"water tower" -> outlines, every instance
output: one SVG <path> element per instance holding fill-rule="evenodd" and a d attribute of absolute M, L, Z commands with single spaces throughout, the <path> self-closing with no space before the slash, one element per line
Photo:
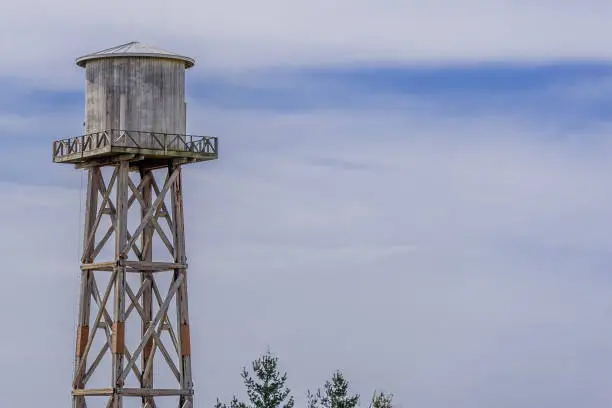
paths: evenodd
<path fill-rule="evenodd" d="M 86 171 L 88 176 L 84 212 L 84 232 L 72 396 L 73 408 L 114 407 L 134 407 L 153 408 L 165 406 L 191 408 L 193 404 L 190 334 L 187 295 L 187 274 L 181 170 L 183 165 L 217 159 L 217 138 L 186 134 L 185 70 L 194 65 L 194 59 L 133 42 L 77 58 L 77 65 L 85 69 L 86 86 L 84 135 L 53 142 L 53 162 L 71 164 Z"/>

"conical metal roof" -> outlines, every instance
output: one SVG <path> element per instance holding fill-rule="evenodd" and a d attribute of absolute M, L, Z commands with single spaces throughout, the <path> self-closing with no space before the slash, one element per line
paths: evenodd
<path fill-rule="evenodd" d="M 195 64 L 195 60 L 191 58 L 134 41 L 103 50 L 80 57 L 76 59 L 76 64 L 81 67 L 85 67 L 87 61 L 90 60 L 103 58 L 124 57 L 147 57 L 164 58 L 185 61 L 185 68 L 190 68 Z"/>

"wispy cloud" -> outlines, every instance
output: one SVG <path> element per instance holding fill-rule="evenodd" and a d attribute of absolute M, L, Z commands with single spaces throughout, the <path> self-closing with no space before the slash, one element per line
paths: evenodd
<path fill-rule="evenodd" d="M 612 310 L 611 251 L 612 171 L 608 97 L 610 49 L 605 21 L 612 13 L 609 2 L 468 2 L 388 2 L 374 6 L 366 1 L 224 4 L 111 2 L 104 5 L 24 2 L 6 8 L 0 18 L 0 53 L 11 56 L 2 66 L 0 180 L 0 246 L 8 276 L 0 302 L 5 311 L 4 323 L 19 335 L 8 336 L 0 354 L 10 376 L 0 381 L 4 406 L 58 404 L 67 401 L 73 350 L 83 178 L 79 170 L 50 163 L 50 141 L 82 133 L 82 71 L 72 64 L 75 56 L 136 38 L 198 57 L 199 63 L 188 77 L 189 132 L 220 136 L 222 155 L 217 162 L 186 167 L 184 176 L 195 371 L 198 406 L 210 406 L 217 395 L 226 399 L 240 388 L 239 369 L 268 345 L 281 356 L 299 401 L 303 390 L 319 386 L 335 368 L 342 368 L 365 398 L 374 386 L 394 392 L 400 406 L 599 407 L 611 402 L 606 382 L 612 367 L 608 314 Z M 24 359 L 37 359 L 38 372 L 23 364 Z M 45 347 L 40 348 L 39 326 L 45 329 Z M 32 386 L 47 393 L 31 393 Z"/>
<path fill-rule="evenodd" d="M 458 406 L 556 403 L 568 407 L 567 401 L 582 401 L 590 407 L 607 398 L 596 376 L 609 370 L 593 357 L 611 352 L 599 328 L 609 307 L 610 282 L 604 272 L 610 255 L 607 231 L 612 192 L 607 183 L 609 145 L 585 141 L 553 141 L 534 128 L 480 119 L 478 127 L 470 121 L 437 121 L 415 127 L 391 125 L 385 118 L 356 119 L 350 115 L 317 122 L 317 132 L 329 141 L 325 156 L 360 163 L 385 166 L 386 171 L 370 170 L 347 172 L 303 163 L 298 158 L 310 155 L 317 158 L 318 144 L 312 143 L 252 157 L 235 176 L 226 173 L 233 165 L 229 157 L 209 171 L 194 171 L 185 179 L 201 186 L 202 198 L 191 201 L 204 203 L 210 212 L 192 216 L 191 239 L 208 247 L 208 298 L 201 310 L 224 310 L 223 322 L 232 321 L 237 327 L 223 329 L 221 318 L 212 312 L 205 317 L 219 330 L 219 337 L 243 350 L 231 358 L 236 368 L 268 343 L 288 359 L 296 388 L 315 383 L 335 366 L 344 368 L 365 393 L 375 379 L 396 392 L 403 405 L 442 407 L 453 401 Z M 221 368 L 210 386 L 221 391 L 233 377 L 238 388 L 236 369 Z M 378 127 L 386 136 L 372 144 L 356 143 L 370 138 L 369 129 Z M 202 366 L 222 367 L 221 356 L 202 359 Z M 286 317 L 282 329 L 274 328 L 280 304 Z M 304 124 L 294 122 L 280 133 L 286 137 Z M 273 119 L 261 117 L 260 130 L 275 126 Z M 220 303 L 213 291 L 225 290 L 228 298 Z M 240 313 L 242 302 L 250 304 L 248 316 Z M 495 139 L 478 129 L 497 130 Z M 205 261 L 196 254 L 191 264 Z M 326 364 L 308 364 L 313 358 Z M 206 224 L 206 232 L 194 229 Z M 248 346 L 239 339 L 250 337 Z"/>
<path fill-rule="evenodd" d="M 27 0 L 7 6 L 0 17 L 0 53 L 5 56 L 0 75 L 18 77 L 53 87 L 69 85 L 79 74 L 72 62 L 75 56 L 132 40 L 154 43 L 191 54 L 200 61 L 194 74 L 203 77 L 212 71 L 221 72 L 278 66 L 317 67 L 325 65 L 425 63 L 429 64 L 524 60 L 541 61 L 564 59 L 609 59 L 611 55 L 607 40 L 611 32 L 606 23 L 612 14 L 609 2 L 598 0 L 553 2 L 548 0 L 511 2 L 476 0 L 457 2 L 439 0 L 426 2 L 392 1 L 381 4 L 364 1 L 337 1 L 332 4 L 320 0 L 287 4 L 278 0 L 268 0 L 252 3 L 228 1 L 211 5 L 189 0 L 171 3 L 134 1 L 129 4 L 112 0 L 102 8 L 89 1 L 77 3 L 61 2 L 47 3 L 36 0 Z"/>
<path fill-rule="evenodd" d="M 184 173 L 194 344 L 200 344 L 194 362 L 201 406 L 210 405 L 216 396 L 229 397 L 239 386 L 238 369 L 268 345 L 281 355 L 300 399 L 302 389 L 318 386 L 335 367 L 343 368 L 365 396 L 373 386 L 383 386 L 396 393 L 400 404 L 434 407 L 496 404 L 501 406 L 553 404 L 570 407 L 576 400 L 594 408 L 607 400 L 606 387 L 599 379 L 609 375 L 607 313 L 612 308 L 610 280 L 605 272 L 610 260 L 609 213 L 612 191 L 609 182 L 611 145 L 603 138 L 551 138 L 536 125 L 497 118 L 416 118 L 375 113 L 357 117 L 349 112 L 289 114 L 202 111 L 192 105 L 193 118 L 205 118 L 212 133 L 223 133 L 227 141 L 219 162 L 187 168 Z M 73 171 L 69 189 L 28 187 L 4 184 L 3 222 L 14 268 L 27 271 L 10 277 L 13 285 L 24 285 L 36 276 L 47 276 L 59 283 L 32 290 L 65 300 L 53 308 L 68 311 L 77 287 L 73 274 L 79 243 L 79 176 Z M 71 360 L 72 318 L 53 319 L 56 333 L 46 340 L 58 356 L 39 355 L 44 366 Z M 6 301 L 21 308 L 27 321 L 36 311 L 25 306 L 26 300 L 7 294 Z M 18 356 L 7 352 L 3 359 L 19 373 Z M 70 383 L 68 363 L 54 384 Z M 40 260 L 23 255 L 31 246 L 39 248 Z M 28 223 L 9 215 L 27 214 Z M 36 394 L 24 399 L 35 404 Z M 10 343 L 6 349 L 23 347 Z"/>

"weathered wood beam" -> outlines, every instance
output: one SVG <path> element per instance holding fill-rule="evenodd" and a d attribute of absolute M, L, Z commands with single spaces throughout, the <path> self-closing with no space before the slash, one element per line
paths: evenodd
<path fill-rule="evenodd" d="M 172 358 L 166 348 L 163 344 L 159 335 L 156 331 L 153 331 L 152 337 L 153 335 L 154 342 L 161 352 L 169 366 L 169 367 L 174 374 L 178 382 L 180 383 L 180 374 Z M 137 311 L 141 317 L 143 321 L 147 319 L 145 312 L 139 304 L 129 286 L 130 285 L 126 285 L 126 292 L 131 300 Z"/>
<path fill-rule="evenodd" d="M 131 162 L 137 161 L 144 160 L 145 156 L 132 153 L 130 154 L 123 154 L 111 156 L 93 160 L 89 160 L 82 163 L 78 163 L 74 165 L 75 169 L 84 169 L 94 167 L 98 167 L 114 165 L 121 161 L 127 160 Z"/>
<path fill-rule="evenodd" d="M 174 226 L 173 221 L 171 217 L 165 202 L 162 201 L 161 208 L 161 213 L 167 221 L 169 228 L 173 235 L 174 235 Z M 157 197 L 160 193 L 160 190 L 154 178 L 152 181 L 152 187 Z"/>
<path fill-rule="evenodd" d="M 104 323 L 102 327 L 104 329 L 107 340 L 107 345 L 110 347 L 112 344 L 112 328 L 113 322 L 111 317 L 105 307 L 103 311 Z M 99 291 L 95 279 L 92 282 L 92 290 L 93 296 L 95 300 L 98 305 L 100 304 L 100 300 Z M 136 365 L 132 365 L 132 369 L 134 373 L 139 380 L 141 374 Z M 131 355 L 127 346 L 123 344 L 124 353 L 127 358 L 130 359 Z M 126 318 L 127 321 L 127 315 Z"/>
<path fill-rule="evenodd" d="M 96 248 L 95 254 L 96 257 L 106 243 L 111 234 L 116 230 L 117 226 L 117 220 L 116 213 L 117 215 L 117 210 L 114 205 L 112 200 L 109 198 L 107 202 L 109 209 L 108 213 L 110 217 L 111 221 L 111 225 L 104 238 L 100 242 Z M 101 180 L 100 187 L 100 191 L 103 195 L 110 195 L 111 189 L 105 187 L 102 178 Z M 134 242 L 131 246 L 134 253 L 138 259 L 141 259 L 141 253 Z M 128 241 L 131 237 L 128 230 L 126 230 Z M 116 167 L 115 172 L 119 173 L 118 167 Z M 127 182 L 125 187 L 127 190 Z M 129 179 L 129 174 L 127 176 Z M 103 211 L 105 209 L 102 207 Z M 128 207 L 129 210 L 129 204 Z"/>
<path fill-rule="evenodd" d="M 103 396 L 120 395 L 128 397 L 152 397 L 175 396 L 189 396 L 193 395 L 193 390 L 171 389 L 140 388 L 139 388 L 102 388 L 98 389 L 72 389 L 72 396 Z"/>
<path fill-rule="evenodd" d="M 81 365 L 86 366 L 86 355 L 83 354 L 86 347 L 85 341 L 90 337 L 88 332 L 90 319 L 91 299 L 90 281 L 93 277 L 93 272 L 83 272 L 81 276 L 78 323 L 75 356 L 75 372 Z M 97 209 L 99 186 L 101 175 L 101 170 L 97 167 L 89 168 L 85 215 L 85 228 L 83 236 L 83 252 L 82 257 L 87 261 L 93 260 L 93 252 L 94 250 L 93 243 L 86 238 L 96 229 L 95 222 Z M 76 398 L 74 402 L 74 408 L 86 408 L 86 403 L 84 398 Z M 87 379 L 83 375 L 77 383 L 77 387 L 82 388 L 87 383 Z"/>
<path fill-rule="evenodd" d="M 167 310 L 175 294 L 183 281 L 183 277 L 179 276 L 174 282 L 169 289 L 167 296 L 163 304 L 158 311 L 153 321 L 149 325 L 146 331 L 142 336 L 141 341 L 134 354 L 130 360 L 129 364 L 133 364 L 135 360 L 141 353 L 147 341 L 151 338 L 156 327 L 167 312 Z M 129 367 L 123 371 L 119 379 L 124 380 L 129 372 Z"/>
<path fill-rule="evenodd" d="M 142 271 L 151 272 L 157 272 L 168 271 L 173 270 L 177 268 L 186 268 L 188 264 L 180 263 L 158 262 L 136 261 L 126 261 L 126 268 L 130 268 L 134 272 Z"/>
<path fill-rule="evenodd" d="M 116 265 L 116 262 L 112 261 L 108 261 L 110 262 L 100 262 L 96 263 L 82 264 L 80 268 L 83 271 L 95 270 L 96 271 L 112 271 Z"/>
<path fill-rule="evenodd" d="M 146 282 L 142 282 L 141 286 L 136 294 L 136 298 L 139 299 L 143 294 L 145 290 L 146 292 L 147 287 L 151 285 L 149 281 L 144 281 Z M 131 313 L 134 309 L 134 306 L 131 302 L 126 311 L 126 320 L 128 319 Z"/>
<path fill-rule="evenodd" d="M 85 365 L 86 359 L 93 343 L 93 339 L 95 335 L 96 331 L 92 330 L 89 335 L 88 340 L 81 359 L 75 371 L 73 382 L 73 387 L 76 388 L 78 384 L 79 379 L 83 372 Z M 98 325 L 101 319 L 107 303 L 117 275 L 117 270 L 115 270 L 111 276 L 109 280 L 108 284 L 101 302 L 93 324 L 94 327 Z"/>
<path fill-rule="evenodd" d="M 83 383 L 86 384 L 89 380 L 91 376 L 95 371 L 99 365 L 106 353 L 110 347 L 108 340 L 104 345 L 99 352 L 97 356 L 92 363 L 90 367 L 85 374 L 83 378 Z"/>
<path fill-rule="evenodd" d="M 151 181 L 153 177 L 152 173 L 148 172 L 144 177 L 142 177 L 137 187 L 136 187 L 138 191 L 143 190 L 146 185 L 151 182 Z M 133 193 L 129 198 L 128 203 L 128 207 L 132 207 L 131 206 L 136 199 L 136 197 Z"/>
<path fill-rule="evenodd" d="M 178 340 L 180 347 L 180 351 L 179 355 L 181 374 L 181 387 L 185 389 L 191 389 L 193 385 L 192 376 L 190 339 L 187 289 L 186 268 L 175 269 L 175 279 L 183 277 L 183 284 L 179 287 L 176 297 L 177 305 L 176 305 L 178 332 Z M 182 189 L 181 165 L 174 163 L 169 166 L 169 171 L 172 176 L 176 176 L 176 181 L 172 184 L 171 199 L 171 203 L 175 225 L 174 234 L 175 262 L 180 263 L 186 263 L 184 219 Z"/>
<path fill-rule="evenodd" d="M 96 231 L 98 230 L 99 225 L 102 216 L 105 212 L 106 206 L 110 199 L 110 193 L 116 180 L 117 172 L 116 167 L 114 170 L 109 181 L 108 189 L 105 187 L 105 183 L 99 168 L 97 168 L 98 175 L 96 185 L 97 189 L 95 193 L 97 198 L 98 190 L 102 195 L 102 201 L 99 210 L 91 227 L 86 234 L 86 241 L 85 248 L 90 248 L 94 243 Z M 84 252 L 81 262 L 83 263 L 92 262 L 99 252 L 94 251 L 87 260 Z M 107 235 L 111 235 L 107 231 Z M 105 242 L 104 238 L 101 242 Z"/>
<path fill-rule="evenodd" d="M 125 341 L 125 314 L 126 310 L 125 299 L 125 290 L 126 282 L 125 267 L 122 262 L 127 258 L 127 251 L 123 251 L 128 239 L 128 197 L 129 189 L 128 185 L 129 175 L 129 163 L 126 161 L 121 161 L 117 166 L 118 176 L 117 176 L 115 236 L 115 259 L 118 264 L 115 269 L 116 276 L 114 292 L 115 292 L 113 308 L 113 324 L 111 348 L 112 356 L 112 386 L 122 388 L 128 373 L 129 373 L 135 363 L 130 361 L 125 368 L 125 375 L 123 375 L 124 369 Z M 122 404 L 120 395 L 115 396 L 115 404 L 116 408 L 120 408 Z"/>
<path fill-rule="evenodd" d="M 172 340 L 176 352 L 180 357 L 180 351 L 178 339 L 168 316 L 166 314 L 165 319 L 166 324 L 167 322 L 167 330 Z M 156 298 L 159 307 L 161 307 L 163 300 L 161 296 L 160 292 L 155 280 L 152 280 L 152 288 Z"/>
<path fill-rule="evenodd" d="M 100 241 L 96 246 L 93 253 L 93 258 L 95 259 L 99 254 L 106 244 L 110 238 L 114 231 L 114 224 L 112 224 L 108 229 L 107 231 Z"/>
<path fill-rule="evenodd" d="M 193 395 L 193 390 L 169 389 L 160 389 L 138 388 L 122 388 L 121 393 L 125 396 L 148 396 L 153 397 L 170 396 Z"/>
<path fill-rule="evenodd" d="M 162 262 L 132 261 L 125 261 L 124 264 L 126 270 L 125 271 L 129 273 L 154 272 L 159 272 L 170 271 L 178 268 L 179 269 L 186 268 L 187 264 L 182 263 Z M 111 261 L 107 262 L 103 262 L 87 264 L 82 264 L 80 267 L 82 271 L 87 271 L 91 270 L 96 271 L 112 271 L 116 265 L 116 262 Z"/>
<path fill-rule="evenodd" d="M 102 388 L 100 389 L 73 389 L 72 391 L 72 395 L 75 396 L 110 396 L 114 394 L 114 390 L 111 388 Z"/>
<path fill-rule="evenodd" d="M 150 222 L 157 233 L 162 240 L 171 255 L 174 255 L 174 249 L 170 241 L 167 237 L 165 233 L 157 221 L 158 214 L 155 214 L 150 220 Z M 151 204 L 146 202 L 143 196 L 134 184 L 130 178 L 129 185 L 133 192 L 133 194 L 140 203 L 142 208 L 148 208 Z M 150 244 L 150 239 L 143 244 L 143 252 L 145 251 L 145 244 Z M 147 215 L 143 213 L 143 219 Z M 146 246 L 147 250 L 150 246 Z M 159 210 L 156 212 L 159 213 Z M 163 200 L 162 205 L 163 207 Z"/>
<path fill-rule="evenodd" d="M 132 194 L 132 198 L 138 199 L 141 206 L 140 216 L 142 220 L 152 205 L 152 183 L 154 180 L 154 174 L 149 170 L 140 168 L 139 172 L 141 180 L 135 192 Z M 152 288 L 152 284 L 153 276 L 151 272 L 140 273 L 141 285 L 146 287 L 142 294 L 142 309 L 140 327 L 140 332 L 141 336 L 145 333 L 148 326 L 153 319 Z M 150 355 L 153 348 L 153 342 L 149 339 L 141 355 L 141 366 L 142 374 L 140 384 L 141 388 L 153 388 L 154 384 L 154 376 L 153 372 L 147 372 L 146 368 L 149 363 Z M 153 255 L 152 244 L 154 230 L 150 225 L 143 230 L 141 242 L 142 254 L 141 260 L 148 264 L 152 263 Z M 143 397 L 143 403 L 144 407 L 155 408 L 156 404 L 152 397 Z M 137 306 L 137 302 L 132 299 L 132 305 Z M 136 269 L 139 273 L 144 271 Z"/>
<path fill-rule="evenodd" d="M 168 179 L 164 185 L 159 195 L 157 196 L 155 201 L 149 210 L 143 218 L 140 224 L 129 241 L 125 246 L 122 251 L 122 253 L 127 253 L 132 244 L 134 244 L 135 240 L 137 239 L 153 217 L 160 206 L 166 194 L 171 187 L 174 182 L 174 180 L 178 177 L 178 173 L 173 173 Z"/>
<path fill-rule="evenodd" d="M 99 306 L 94 320 L 88 311 L 87 324 L 80 323 L 77 333 L 77 347 L 79 358 L 75 364 L 73 408 L 87 408 L 86 396 L 102 396 L 108 399 L 108 407 L 121 408 L 123 396 L 141 397 L 138 406 L 156 408 L 154 396 L 179 396 L 178 408 L 193 408 L 193 386 L 191 376 L 191 365 L 187 292 L 184 219 L 181 177 L 181 165 L 190 159 L 185 156 L 178 160 L 167 156 L 153 160 L 127 150 L 126 155 L 116 158 L 90 157 L 88 165 L 76 165 L 90 170 L 90 175 L 99 174 L 87 185 L 96 196 L 87 196 L 94 205 L 86 205 L 85 226 L 81 267 L 82 283 L 86 285 L 90 303 Z M 162 363 L 171 370 L 180 385 L 175 389 L 156 389 L 153 383 L 154 356 L 157 363 Z M 91 379 L 96 378 L 105 357 L 110 350 L 112 357 L 112 378 L 107 388 L 87 388 Z M 124 336 L 130 314 L 140 327 L 139 342 L 133 354 L 126 347 Z M 155 282 L 156 272 L 170 271 L 173 275 L 170 287 L 163 297 Z M 140 213 L 140 222 L 132 236 L 128 228 L 128 209 L 137 201 Z M 167 260 L 164 249 L 159 263 L 154 260 L 153 239 L 157 233 L 172 257 Z M 112 273 L 103 294 L 99 290 L 95 280 L 97 273 Z M 126 273 L 140 273 L 140 286 L 137 293 L 127 284 Z M 156 178 L 148 167 L 166 162 L 165 178 Z M 115 166 L 107 181 L 102 178 L 100 166 Z M 111 259 L 97 259 L 100 253 L 106 254 L 109 245 L 115 249 Z M 101 219 L 106 214 L 110 219 L 110 227 L 100 231 Z M 176 321 L 168 316 L 169 305 L 176 302 Z M 141 388 L 124 388 L 127 382 L 133 382 L 132 371 L 139 381 L 135 384 Z M 173 348 L 163 336 L 163 331 L 168 331 Z M 134 178 L 134 169 L 141 176 L 138 181 Z M 169 228 L 162 226 L 162 218 L 166 220 Z M 99 338 L 98 330 L 104 331 L 103 338 Z M 95 354 L 91 351 L 96 338 Z M 113 294 L 113 307 L 109 306 Z M 109 242 L 114 234 L 113 244 Z"/>

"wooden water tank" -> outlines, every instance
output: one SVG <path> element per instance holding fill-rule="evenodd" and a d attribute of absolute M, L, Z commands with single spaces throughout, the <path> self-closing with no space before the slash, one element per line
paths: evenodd
<path fill-rule="evenodd" d="M 153 132 L 163 134 L 182 135 L 186 134 L 185 70 L 195 65 L 193 59 L 136 42 L 126 44 L 80 57 L 76 61 L 77 65 L 86 69 L 85 134 L 114 130 L 128 131 L 129 136 L 142 148 L 159 148 L 154 138 L 145 135 L 141 132 Z"/>

